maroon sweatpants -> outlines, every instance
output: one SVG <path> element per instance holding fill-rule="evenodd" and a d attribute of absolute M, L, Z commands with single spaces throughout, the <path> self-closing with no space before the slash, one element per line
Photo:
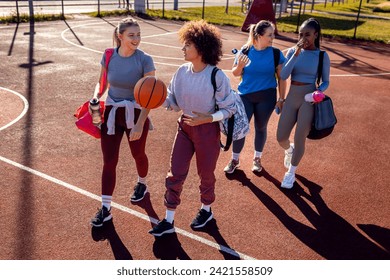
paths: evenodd
<path fill-rule="evenodd" d="M 200 125 L 192 127 L 185 124 L 179 120 L 179 124 L 171 155 L 170 171 L 167 176 L 166 181 L 165 206 L 171 209 L 175 209 L 181 203 L 180 195 L 182 191 L 184 182 L 188 174 L 191 160 L 194 154 L 196 157 L 197 169 L 200 180 L 199 191 L 200 189 L 200 199 L 202 203 L 209 205 L 215 201 L 215 185 L 216 179 L 214 173 L 219 155 L 220 151 L 220 130 L 217 122 Z"/>
<path fill-rule="evenodd" d="M 127 129 L 125 117 L 125 107 L 119 107 L 116 112 L 115 125 L 115 135 L 107 135 L 107 126 L 104 122 L 101 127 L 101 146 L 103 157 L 102 188 L 102 195 L 112 195 L 116 184 L 116 167 L 118 162 L 120 146 L 124 133 L 126 134 L 132 155 L 135 161 L 137 172 L 140 177 L 146 177 L 148 173 L 148 158 L 145 152 L 146 141 L 149 129 L 149 119 L 146 119 L 141 137 L 141 138 L 135 141 L 129 141 L 129 137 L 130 129 Z M 106 106 L 104 118 L 107 121 L 109 113 L 113 106 Z M 134 121 L 137 121 L 141 111 L 140 109 L 135 109 L 134 114 Z"/>

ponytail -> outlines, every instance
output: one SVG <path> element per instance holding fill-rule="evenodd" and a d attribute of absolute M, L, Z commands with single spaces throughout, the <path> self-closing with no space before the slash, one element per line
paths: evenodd
<path fill-rule="evenodd" d="M 260 36 L 263 36 L 265 33 L 267 28 L 271 27 L 274 29 L 275 29 L 275 25 L 270 21 L 266 20 L 262 20 L 255 24 L 251 24 L 248 29 L 249 29 L 249 36 L 247 41 L 245 45 L 244 46 L 248 48 L 249 48 L 253 45 L 254 45 L 255 40 Z"/>
<path fill-rule="evenodd" d="M 254 24 L 250 24 L 249 28 L 248 26 L 249 32 L 249 34 L 248 39 L 244 46 L 249 49 L 254 43 L 255 39 L 256 39 L 255 34 L 255 29 L 256 25 Z"/>
<path fill-rule="evenodd" d="M 116 26 L 113 33 L 113 44 L 114 44 L 118 47 L 120 47 L 121 43 L 121 42 L 118 36 L 118 26 Z"/>
<path fill-rule="evenodd" d="M 124 18 L 126 19 L 122 19 L 115 28 L 113 34 L 113 44 L 117 44 L 115 45 L 120 48 L 121 42 L 118 35 L 123 33 L 128 27 L 135 26 L 139 26 L 138 22 L 135 20 L 131 18 Z"/>

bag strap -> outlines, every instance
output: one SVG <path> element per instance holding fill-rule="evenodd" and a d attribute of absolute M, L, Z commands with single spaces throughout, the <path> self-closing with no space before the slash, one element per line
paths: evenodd
<path fill-rule="evenodd" d="M 211 82 L 213 86 L 214 92 L 213 97 L 215 98 L 216 91 L 217 87 L 216 82 L 216 74 L 219 70 L 219 68 L 215 66 L 212 71 L 211 76 Z M 219 108 L 217 104 L 215 104 L 215 110 L 219 110 Z"/>
<path fill-rule="evenodd" d="M 101 78 L 99 92 L 100 95 L 102 95 L 107 83 L 107 76 L 108 66 L 111 58 L 114 52 L 114 50 L 113 48 L 109 48 L 105 50 L 105 63 L 106 69 L 103 74 Z"/>
<path fill-rule="evenodd" d="M 232 143 L 233 139 L 234 119 L 234 115 L 232 115 L 228 120 L 228 130 L 227 128 L 228 133 L 225 146 L 222 142 L 220 142 L 220 146 L 223 151 L 228 151 Z M 216 74 L 219 70 L 219 68 L 215 66 L 212 71 L 211 78 L 211 82 L 213 86 L 214 92 L 214 99 L 215 97 L 217 87 L 216 82 Z M 215 110 L 218 111 L 219 109 L 219 107 L 216 102 L 215 105 Z M 226 127 L 225 130 L 226 132 Z"/>
<path fill-rule="evenodd" d="M 322 76 L 323 62 L 324 55 L 325 51 L 320 51 L 319 56 L 319 62 L 317 72 L 317 86 L 319 86 L 321 81 Z"/>
<path fill-rule="evenodd" d="M 229 149 L 232 142 L 234 125 L 234 115 L 228 119 L 228 126 L 227 131 L 228 133 L 225 146 L 220 140 L 220 147 L 225 151 L 227 151 Z M 219 70 L 219 68 L 215 66 L 212 71 L 211 78 L 211 82 L 213 86 L 214 92 L 214 99 L 215 97 L 217 87 L 216 82 L 216 74 Z M 216 102 L 215 105 L 215 110 L 218 111 L 219 109 L 219 107 Z M 226 127 L 225 130 L 226 132 Z"/>
<path fill-rule="evenodd" d="M 277 72 L 277 68 L 279 64 L 280 56 L 280 50 L 276 48 L 272 47 L 273 51 L 274 61 L 275 72 Z"/>

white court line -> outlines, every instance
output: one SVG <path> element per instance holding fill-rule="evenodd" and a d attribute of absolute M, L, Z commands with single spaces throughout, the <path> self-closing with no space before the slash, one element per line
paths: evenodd
<path fill-rule="evenodd" d="M 83 46 L 80 45 L 72 42 L 70 40 L 66 39 L 64 34 L 70 30 L 70 28 L 68 28 L 63 31 L 62 30 L 61 36 L 63 40 L 72 45 L 79 48 L 97 53 L 103 54 L 103 51 L 100 51 Z M 173 46 L 162 44 L 147 42 L 141 41 L 141 44 L 148 44 L 158 46 L 160 47 L 173 48 L 181 49 L 181 47 Z M 183 61 L 182 57 L 178 58 L 174 57 L 169 57 L 153 55 L 150 54 L 152 57 L 157 58 L 174 60 L 178 60 Z M 182 63 L 178 64 L 167 63 L 159 62 L 154 61 L 155 64 L 169 66 L 178 67 L 182 65 Z M 148 36 L 144 36 L 141 38 L 146 38 L 153 37 L 169 35 L 177 33 L 178 32 L 167 32 L 167 33 L 155 35 Z M 98 23 L 93 23 L 77 25 L 73 27 L 72 28 L 72 29 L 89 25 L 92 25 L 101 24 L 101 22 L 96 22 Z M 228 58 L 223 58 L 223 60 L 229 59 L 233 59 L 230 57 Z M 230 71 L 232 70 L 228 70 L 226 71 Z"/>
<path fill-rule="evenodd" d="M 101 202 L 101 197 L 85 190 L 55 178 L 46 174 L 23 165 L 8 159 L 0 156 L 0 160 L 4 162 L 47 180 L 87 197 Z M 255 258 L 249 256 L 224 246 L 201 237 L 179 228 L 175 227 L 176 232 L 186 237 L 194 240 L 206 245 L 242 259 L 249 260 L 255 260 Z M 112 207 L 116 208 L 122 211 L 130 214 L 146 221 L 151 222 L 157 224 L 157 220 L 153 218 L 139 212 L 131 209 L 120 204 L 113 202 Z"/>
<path fill-rule="evenodd" d="M 336 77 L 364 77 L 377 76 L 381 76 L 390 75 L 390 72 L 386 73 L 387 72 L 383 73 L 369 74 L 337 74 L 331 75 L 329 76 Z"/>
<path fill-rule="evenodd" d="M 22 95 L 19 93 L 12 90 L 6 88 L 0 87 L 0 89 L 4 90 L 16 95 L 17 96 L 22 99 L 23 103 L 24 103 L 24 107 L 22 111 L 19 115 L 19 116 L 9 123 L 5 125 L 2 127 L 0 127 L 0 131 L 1 131 L 7 128 L 17 122 L 27 113 L 29 106 L 27 99 Z"/>
<path fill-rule="evenodd" d="M 97 53 L 103 54 L 103 51 L 100 51 L 96 50 L 83 46 L 77 44 L 72 42 L 66 38 L 64 34 L 70 30 L 70 28 L 67 28 L 61 32 L 61 36 L 63 40 L 72 45 L 79 48 Z M 144 42 L 141 39 L 141 44 L 149 44 L 156 45 L 162 47 L 179 48 L 179 47 L 160 44 Z M 142 38 L 154 37 L 174 34 L 177 32 L 168 32 L 166 33 L 147 36 L 143 36 Z M 91 25 L 103 24 L 100 22 L 96 22 L 98 23 L 93 23 L 77 25 L 72 27 L 72 29 L 73 29 L 86 26 Z M 178 67 L 182 64 L 175 64 L 165 63 L 155 62 L 153 63 L 162 65 Z M 168 59 L 179 60 L 178 58 L 175 58 L 163 57 L 151 55 L 153 57 Z M 180 58 L 181 61 L 183 59 L 181 58 Z"/>

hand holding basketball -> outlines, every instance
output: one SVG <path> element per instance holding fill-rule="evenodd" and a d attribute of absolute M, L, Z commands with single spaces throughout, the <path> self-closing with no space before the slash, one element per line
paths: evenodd
<path fill-rule="evenodd" d="M 148 109 L 154 109 L 160 107 L 164 102 L 166 98 L 167 94 L 167 88 L 164 82 L 160 79 L 154 76 L 147 76 L 140 79 L 136 84 L 134 88 L 134 96 L 137 103 L 142 107 Z"/>

